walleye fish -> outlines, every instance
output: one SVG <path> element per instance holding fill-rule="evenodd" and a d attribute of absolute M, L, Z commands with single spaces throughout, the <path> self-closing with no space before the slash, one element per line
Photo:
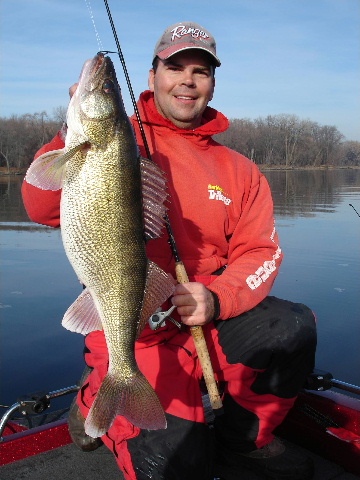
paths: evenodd
<path fill-rule="evenodd" d="M 77 275 L 86 288 L 64 315 L 63 324 L 67 329 L 84 334 L 103 328 L 109 353 L 109 368 L 86 420 L 85 432 L 92 437 L 99 437 L 108 431 L 117 415 L 123 415 L 134 425 L 144 429 L 167 428 L 164 411 L 154 390 L 139 369 L 135 360 L 134 343 L 150 316 L 173 293 L 173 282 L 157 265 L 146 258 L 145 239 L 160 237 L 165 215 L 166 185 L 164 176 L 155 164 L 140 157 L 131 124 L 126 114 L 114 68 L 110 58 L 98 53 L 94 58 L 86 61 L 81 72 L 77 89 L 70 101 L 67 113 L 68 130 L 64 149 L 46 153 L 35 160 L 29 168 L 26 177 L 27 182 L 48 191 L 62 189 L 60 213 L 62 239 L 67 256 Z"/>

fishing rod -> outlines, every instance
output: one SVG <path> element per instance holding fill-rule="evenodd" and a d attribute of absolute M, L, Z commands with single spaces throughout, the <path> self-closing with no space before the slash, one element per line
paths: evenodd
<path fill-rule="evenodd" d="M 349 204 L 350 207 L 352 207 L 358 216 L 359 218 L 360 216 L 360 215 L 356 209 L 352 204 Z"/>
<path fill-rule="evenodd" d="M 193 326 L 190 329 L 202 369 L 204 378 L 208 392 L 211 405 L 214 413 L 219 414 L 222 410 L 222 403 L 214 375 L 210 357 L 203 332 L 202 326 Z M 104 0 L 104 2 L 110 23 L 117 48 L 120 61 L 122 65 L 129 92 L 142 137 L 147 156 L 150 161 L 153 161 L 137 105 L 124 59 L 109 6 L 107 0 Z M 175 259 L 175 270 L 178 283 L 187 283 L 189 280 L 187 273 L 178 251 L 173 233 L 168 215 L 165 213 L 165 221 L 169 239 L 169 243 Z"/>

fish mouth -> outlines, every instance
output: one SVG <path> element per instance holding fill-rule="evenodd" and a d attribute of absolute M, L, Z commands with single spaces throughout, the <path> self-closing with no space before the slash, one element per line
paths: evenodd
<path fill-rule="evenodd" d="M 103 52 L 100 52 L 92 58 L 86 61 L 81 71 L 78 83 L 82 86 L 82 88 L 89 92 L 92 92 L 98 88 L 106 77 L 110 78 L 115 79 L 115 75 L 113 65 L 110 57 L 105 56 Z"/>
<path fill-rule="evenodd" d="M 86 78 L 85 89 L 90 92 L 94 91 L 98 87 L 100 82 L 104 77 L 104 70 L 108 69 L 110 59 L 109 57 L 105 57 L 103 53 L 99 52 L 97 55 L 87 62 L 84 66 L 84 78 Z"/>
<path fill-rule="evenodd" d="M 117 81 L 114 67 L 110 57 L 106 56 L 101 51 L 92 58 L 86 61 L 80 75 L 78 87 L 75 93 L 74 106 L 78 105 L 81 116 L 84 120 L 95 121 L 103 121 L 117 116 L 118 112 L 118 105 L 122 103 L 120 91 Z"/>

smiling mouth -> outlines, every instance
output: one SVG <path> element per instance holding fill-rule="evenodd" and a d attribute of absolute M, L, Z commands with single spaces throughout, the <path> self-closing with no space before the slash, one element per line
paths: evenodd
<path fill-rule="evenodd" d="M 175 97 L 175 98 L 185 100 L 196 100 L 196 98 L 188 96 L 178 95 L 176 96 Z"/>

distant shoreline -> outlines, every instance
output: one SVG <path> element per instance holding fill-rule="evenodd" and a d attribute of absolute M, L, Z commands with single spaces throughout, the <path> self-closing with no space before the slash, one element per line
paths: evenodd
<path fill-rule="evenodd" d="M 258 166 L 260 170 L 260 171 L 279 170 L 287 170 L 291 171 L 300 170 L 339 170 L 337 169 L 345 170 L 349 170 L 360 169 L 360 166 L 339 166 L 333 165 L 311 166 L 297 166 L 275 165 L 264 165 L 260 164 Z"/>
<path fill-rule="evenodd" d="M 332 165 L 312 166 L 298 166 L 274 165 L 257 165 L 260 171 L 285 170 L 291 171 L 300 170 L 334 170 L 338 169 L 345 170 L 351 170 L 360 169 L 360 166 L 336 166 Z M 27 169 L 21 170 L 23 169 L 10 169 L 10 172 L 8 172 L 6 167 L 0 167 L 0 177 L 17 176 L 21 176 L 26 174 Z"/>

